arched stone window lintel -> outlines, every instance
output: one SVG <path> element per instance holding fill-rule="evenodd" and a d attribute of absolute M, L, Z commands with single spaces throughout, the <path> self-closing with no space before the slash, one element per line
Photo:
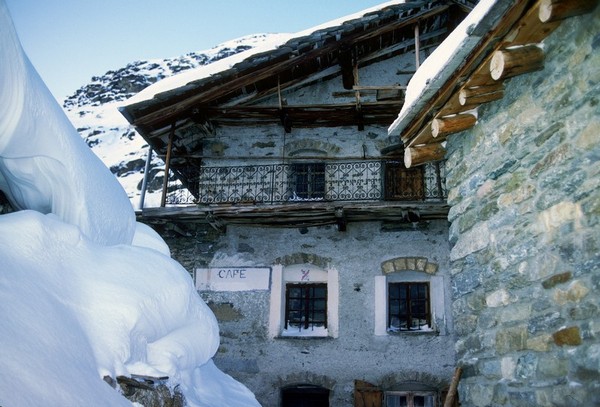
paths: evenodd
<path fill-rule="evenodd" d="M 420 271 L 432 275 L 436 274 L 438 270 L 438 264 L 430 261 L 424 257 L 398 257 L 393 259 L 388 260 L 381 263 L 381 269 L 383 274 L 385 275 L 398 272 L 407 271 Z"/>

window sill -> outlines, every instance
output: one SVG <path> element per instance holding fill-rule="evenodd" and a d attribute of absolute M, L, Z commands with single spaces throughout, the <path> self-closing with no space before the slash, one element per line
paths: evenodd
<path fill-rule="evenodd" d="M 438 330 L 434 330 L 408 331 L 409 330 L 401 331 L 389 331 L 389 330 L 385 332 L 391 336 L 402 336 L 407 335 L 411 336 L 415 335 L 420 336 L 420 335 L 429 336 L 436 336 L 440 335 Z"/>
<path fill-rule="evenodd" d="M 274 339 L 279 340 L 333 340 L 334 338 L 330 336 L 308 336 L 306 335 L 302 336 L 280 335 L 274 337 Z"/>

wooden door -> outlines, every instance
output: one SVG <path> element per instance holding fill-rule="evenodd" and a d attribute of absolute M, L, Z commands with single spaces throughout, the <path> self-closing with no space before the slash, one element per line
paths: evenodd
<path fill-rule="evenodd" d="M 354 399 L 354 407 L 382 407 L 383 397 L 383 392 L 376 386 L 367 382 L 359 380 L 355 380 Z"/>
<path fill-rule="evenodd" d="M 402 161 L 385 161 L 384 186 L 385 200 L 403 200 L 412 201 L 423 200 L 425 196 L 424 177 L 424 170 L 423 166 L 407 169 Z"/>

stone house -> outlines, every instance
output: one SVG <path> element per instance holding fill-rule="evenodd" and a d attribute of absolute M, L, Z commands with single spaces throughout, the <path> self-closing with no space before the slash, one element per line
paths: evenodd
<path fill-rule="evenodd" d="M 214 363 L 249 387 L 264 406 L 441 406 L 457 366 L 463 370 L 458 387 L 461 405 L 564 405 L 598 403 L 598 295 L 598 186 L 597 77 L 598 14 L 588 2 L 565 2 L 544 23 L 541 17 L 548 8 L 544 1 L 490 2 L 470 26 L 454 55 L 439 60 L 440 69 L 411 100 L 405 91 L 417 68 L 474 7 L 470 2 L 428 1 L 394 5 L 292 39 L 274 49 L 251 55 L 219 74 L 196 79 L 122 108 L 122 112 L 165 162 L 180 184 L 171 188 L 165 183 L 162 208 L 144 208 L 139 216 L 164 236 L 177 259 L 193 274 L 198 290 L 220 320 L 221 344 Z M 493 56 L 507 49 L 525 49 L 524 64 L 505 63 L 509 75 L 490 79 Z"/>
<path fill-rule="evenodd" d="M 456 340 L 457 365 L 463 368 L 458 394 L 463 406 L 600 406 L 600 348 L 599 341 L 600 229 L 599 220 L 600 150 L 598 96 L 600 77 L 600 16 L 596 1 L 541 1 L 537 2 L 497 2 L 491 9 L 503 17 L 494 26 L 474 25 L 471 33 L 485 33 L 480 42 L 463 45 L 447 63 L 449 69 L 444 69 L 424 87 L 412 106 L 404 110 L 390 128 L 390 135 L 400 135 L 408 162 L 428 162 L 420 158 L 419 150 L 439 149 L 446 161 L 451 247 L 449 260 L 452 289 L 452 309 Z M 466 116 L 476 114 L 476 123 Z"/>

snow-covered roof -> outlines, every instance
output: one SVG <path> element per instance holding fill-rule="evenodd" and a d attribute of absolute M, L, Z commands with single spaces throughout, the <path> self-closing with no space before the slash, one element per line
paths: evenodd
<path fill-rule="evenodd" d="M 482 0 L 463 21 L 429 57 L 414 75 L 407 88 L 405 104 L 388 130 L 390 136 L 399 136 L 398 145 L 386 148 L 386 153 L 404 150 L 406 167 L 442 159 L 445 153 L 444 141 L 451 132 L 440 129 L 452 122 L 452 132 L 460 131 L 475 125 L 477 118 L 477 106 L 499 99 L 503 94 L 503 80 L 514 75 L 507 73 L 491 72 L 499 68 L 492 58 L 514 49 L 526 47 L 536 48 L 560 23 L 562 16 L 550 21 L 542 21 L 542 2 L 515 2 L 507 0 Z M 516 74 L 525 73 L 539 68 L 533 55 Z"/>
<path fill-rule="evenodd" d="M 120 111 L 159 155 L 165 155 L 172 128 L 178 156 L 170 167 L 186 186 L 194 188 L 193 182 L 186 184 L 186 172 L 201 165 L 197 158 L 202 154 L 202 138 L 214 136 L 213 129 L 218 126 L 253 126 L 269 124 L 284 125 L 286 133 L 291 130 L 285 125 L 286 117 L 290 117 L 294 128 L 315 127 L 355 126 L 360 129 L 366 125 L 389 126 L 403 105 L 403 95 L 399 91 L 396 97 L 369 102 L 361 101 L 360 109 L 356 107 L 354 94 L 347 100 L 337 99 L 333 102 L 314 101 L 311 105 L 294 105 L 283 102 L 285 95 L 320 81 L 340 78 L 338 91 L 353 91 L 358 84 L 355 70 L 383 60 L 406 54 L 415 54 L 415 26 L 419 27 L 421 46 L 435 48 L 467 13 L 468 8 L 442 0 L 407 2 L 391 1 L 349 16 L 343 17 L 293 35 L 281 34 L 263 45 L 212 64 L 163 80 L 143 91 L 121 107 Z M 394 87 L 398 78 L 382 78 L 383 83 L 377 85 Z"/>
<path fill-rule="evenodd" d="M 124 104 L 125 106 L 151 99 L 160 93 L 167 92 L 182 87 L 189 83 L 203 79 L 227 70 L 231 68 L 235 65 L 256 55 L 271 52 L 279 48 L 292 39 L 301 39 L 309 37 L 314 34 L 319 35 L 324 35 L 327 31 L 341 26 L 346 22 L 356 20 L 390 6 L 405 3 L 405 0 L 392 0 L 370 8 L 326 22 L 310 28 L 294 33 L 282 33 L 269 35 L 268 40 L 253 48 L 241 53 L 223 59 L 214 63 L 183 72 L 183 73 L 166 78 L 147 88 L 131 98 Z"/>

